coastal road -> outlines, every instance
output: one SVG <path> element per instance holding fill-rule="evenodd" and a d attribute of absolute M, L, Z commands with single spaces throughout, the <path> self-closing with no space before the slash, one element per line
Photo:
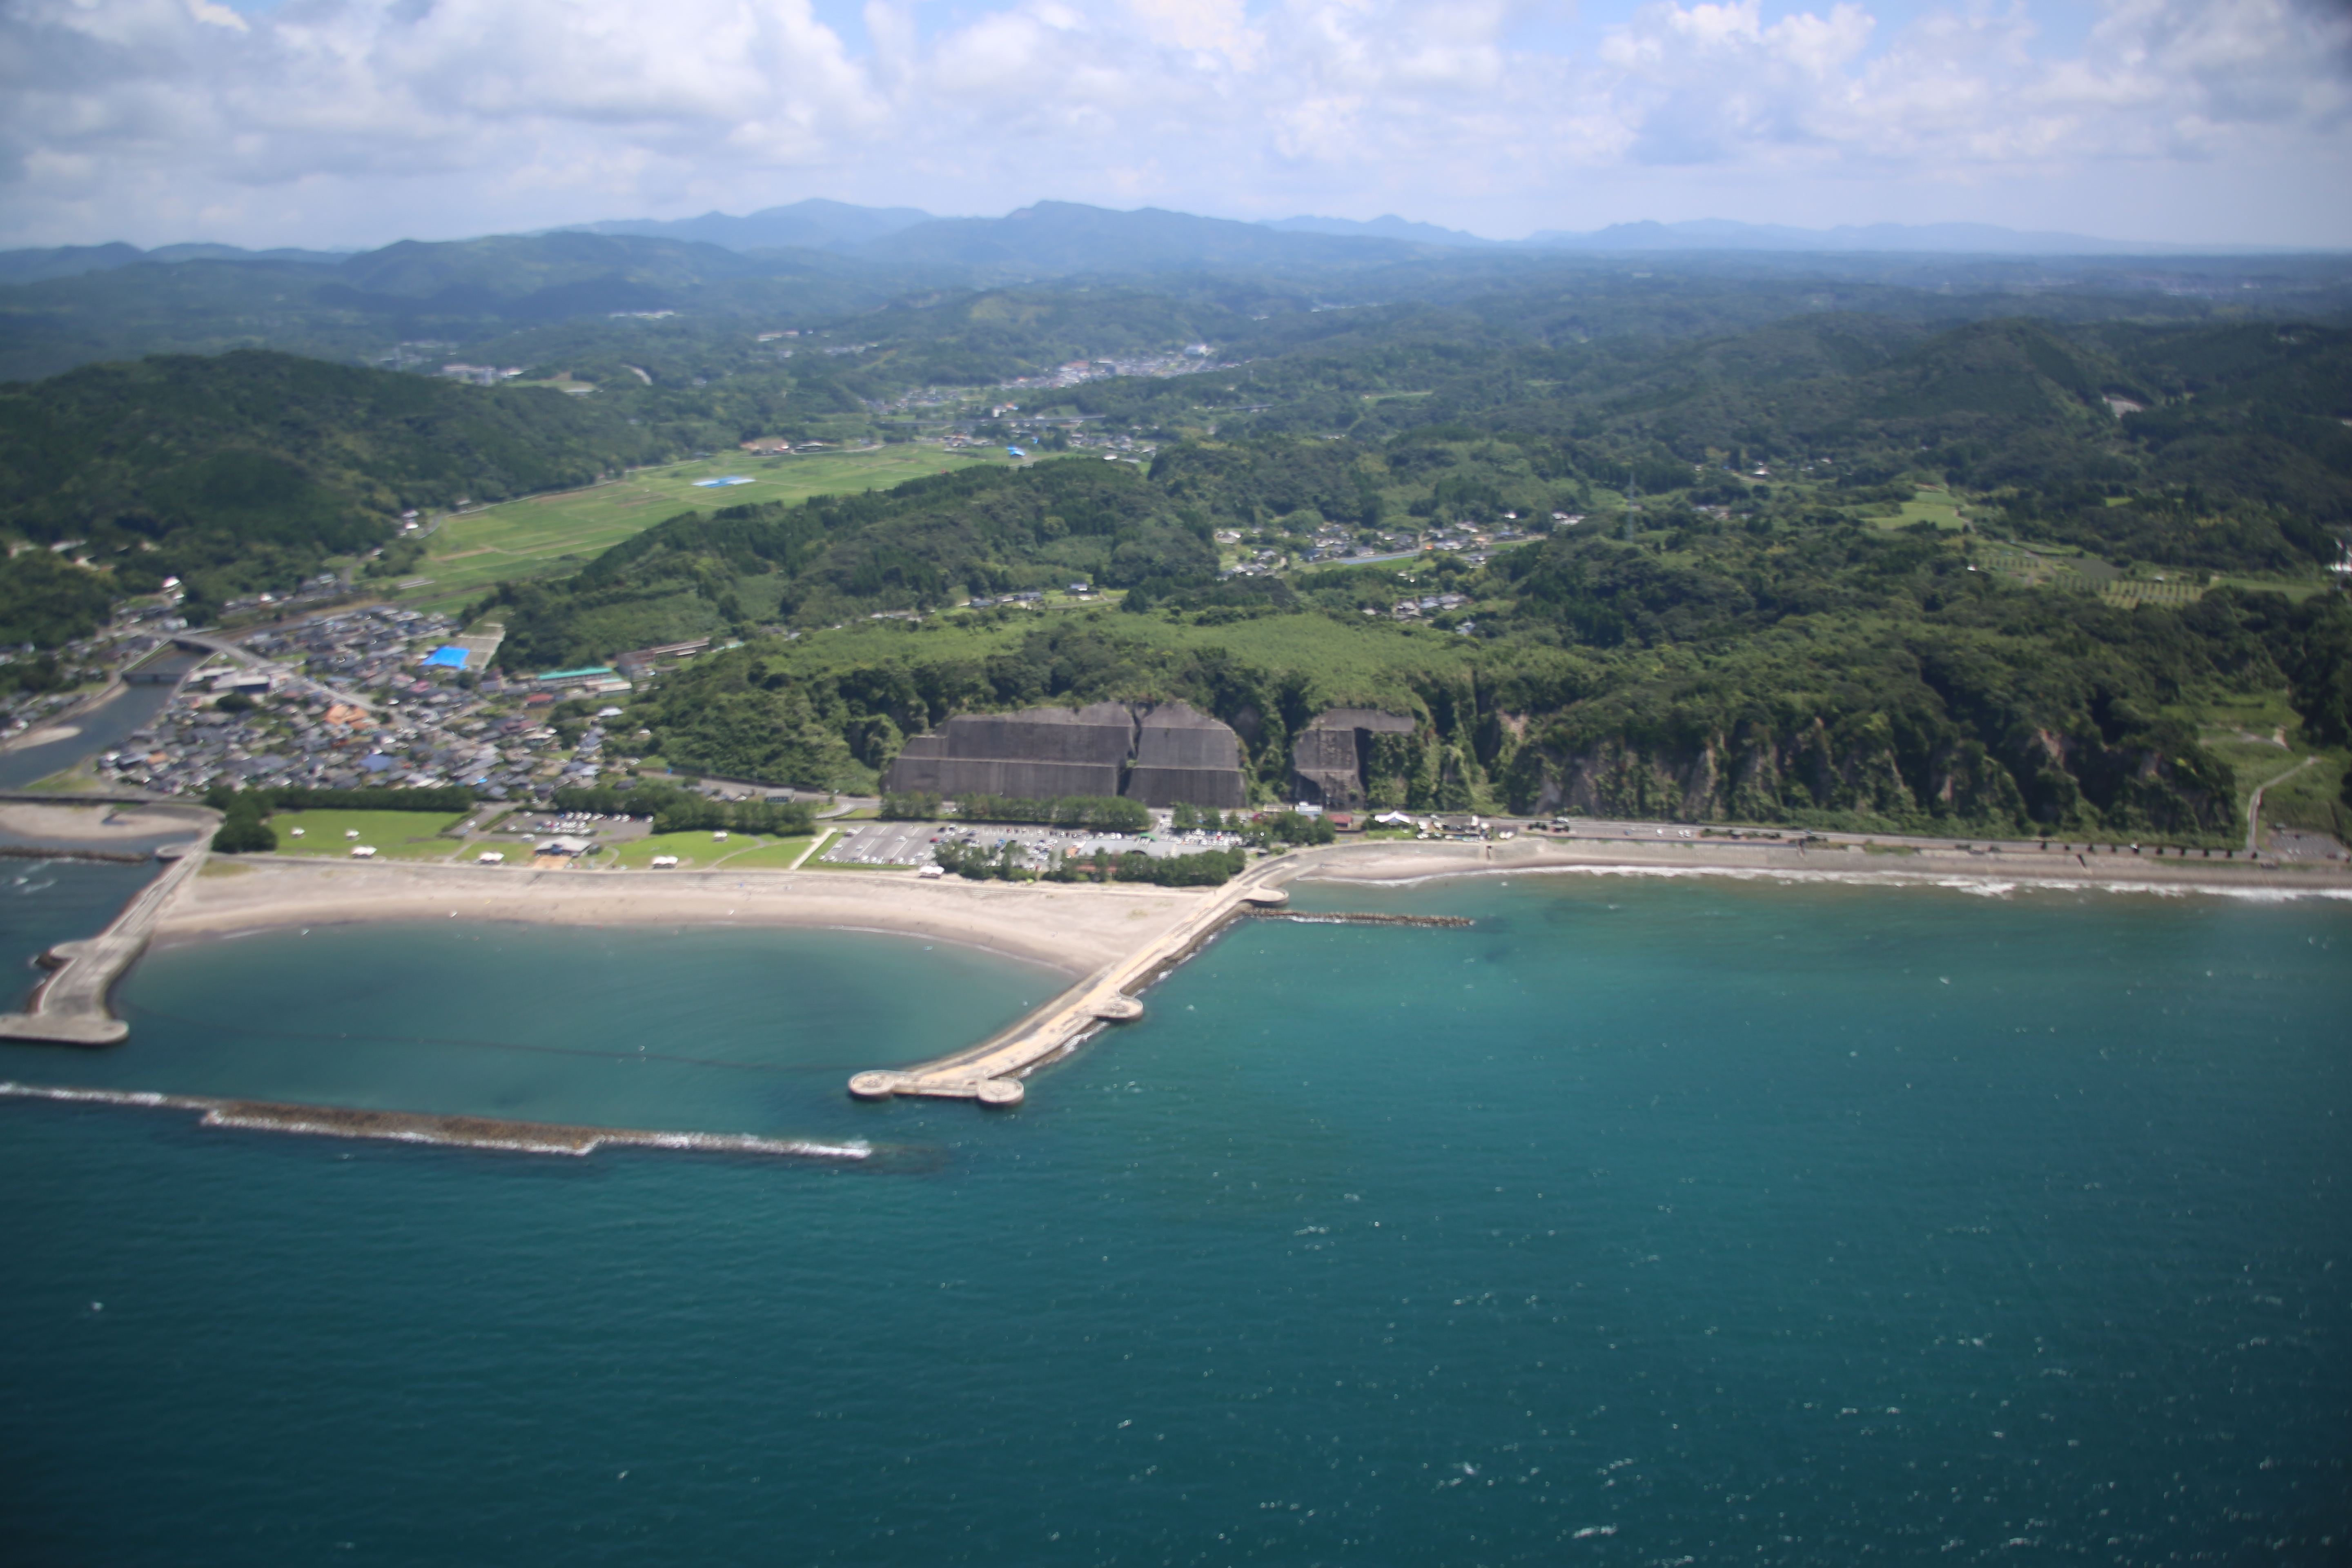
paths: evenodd
<path fill-rule="evenodd" d="M 2269 788 L 2283 782 L 2318 760 L 2315 756 L 2306 756 L 2304 760 L 2265 782 L 2252 792 L 2248 806 L 2245 847 L 2248 855 L 2258 853 L 2259 816 L 2263 797 Z"/>

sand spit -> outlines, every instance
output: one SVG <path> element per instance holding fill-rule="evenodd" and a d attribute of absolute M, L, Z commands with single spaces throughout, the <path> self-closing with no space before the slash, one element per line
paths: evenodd
<path fill-rule="evenodd" d="M 1075 976 L 1097 970 L 1164 932 L 1201 903 L 1202 892 L 1139 887 L 1004 883 L 919 879 L 910 873 L 808 872 L 604 872 L 274 859 L 215 860 L 209 873 L 186 883 L 156 926 L 160 943 L 264 929 L 373 921 L 469 920 L 620 927 L 697 924 L 822 928 L 892 933 L 970 946 L 1042 964 Z"/>
<path fill-rule="evenodd" d="M 0 1097 L 201 1112 L 201 1125 L 208 1127 L 439 1145 L 499 1152 L 584 1157 L 604 1147 L 644 1148 L 677 1152 L 866 1161 L 877 1152 L 864 1142 L 829 1142 L 734 1134 L 624 1129 L 449 1115 L 375 1110 L 135 1091 L 30 1085 L 0 1081 Z"/>

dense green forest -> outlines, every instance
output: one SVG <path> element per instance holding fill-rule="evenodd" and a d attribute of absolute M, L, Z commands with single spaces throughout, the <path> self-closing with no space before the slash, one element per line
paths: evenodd
<path fill-rule="evenodd" d="M 35 545 L 68 543 L 98 572 L 61 578 L 54 552 L 23 551 L 0 571 L 0 638 L 47 641 L 89 629 L 111 596 L 152 591 L 169 575 L 185 581 L 194 615 L 238 594 L 291 587 L 331 556 L 365 552 L 394 536 L 401 512 L 584 483 L 622 466 L 664 454 L 657 439 L 590 401 L 535 388 L 478 388 L 256 350 L 213 357 L 174 356 L 89 367 L 28 388 L 0 390 L 0 526 Z"/>

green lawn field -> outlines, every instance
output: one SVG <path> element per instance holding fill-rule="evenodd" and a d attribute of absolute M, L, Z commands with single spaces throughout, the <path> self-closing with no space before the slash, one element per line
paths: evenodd
<path fill-rule="evenodd" d="M 597 865 L 646 869 L 656 856 L 677 855 L 680 869 L 710 869 L 721 868 L 786 868 L 810 843 L 809 836 L 772 838 L 746 834 L 732 834 L 724 841 L 715 840 L 709 831 L 700 830 L 652 836 L 618 845 L 596 859 Z"/>
<path fill-rule="evenodd" d="M 712 869 L 790 869 L 807 849 L 812 841 L 812 837 L 799 837 L 762 842 L 757 847 L 725 855 L 712 863 Z M 716 849 L 726 846 L 711 846 Z"/>
<path fill-rule="evenodd" d="M 981 462 L 1007 461 L 991 449 L 958 454 L 930 446 L 897 445 L 866 451 L 782 457 L 726 456 L 639 470 L 607 485 L 517 500 L 445 521 L 414 574 L 432 581 L 397 595 L 404 605 L 438 608 L 471 598 L 498 582 L 565 574 L 616 542 L 680 512 L 891 487 L 908 479 Z M 720 488 L 697 488 L 695 480 L 739 475 L 754 482 Z"/>
<path fill-rule="evenodd" d="M 461 847 L 457 839 L 439 837 L 443 830 L 467 819 L 468 814 L 394 811 L 310 810 L 279 813 L 268 819 L 278 837 L 279 854 L 347 858 L 353 844 L 373 846 L 383 858 L 443 859 L 456 853 Z M 294 837 L 293 828 L 302 828 L 302 837 Z M 347 837 L 354 829 L 361 835 L 356 839 Z"/>

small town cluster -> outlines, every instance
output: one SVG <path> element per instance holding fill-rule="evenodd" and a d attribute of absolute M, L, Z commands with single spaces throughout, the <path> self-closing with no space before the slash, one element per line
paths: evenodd
<path fill-rule="evenodd" d="M 605 767 L 606 721 L 622 711 L 613 706 L 563 732 L 543 720 L 560 698 L 625 690 L 628 684 L 607 668 L 559 672 L 510 683 L 485 664 L 500 640 L 496 633 L 460 638 L 446 616 L 376 606 L 320 616 L 242 639 L 247 660 L 223 651 L 199 668 L 151 723 L 99 763 L 112 782 L 166 795 L 196 795 L 221 784 L 249 787 L 467 787 L 491 800 L 545 800 L 559 786 L 593 784 Z"/>

